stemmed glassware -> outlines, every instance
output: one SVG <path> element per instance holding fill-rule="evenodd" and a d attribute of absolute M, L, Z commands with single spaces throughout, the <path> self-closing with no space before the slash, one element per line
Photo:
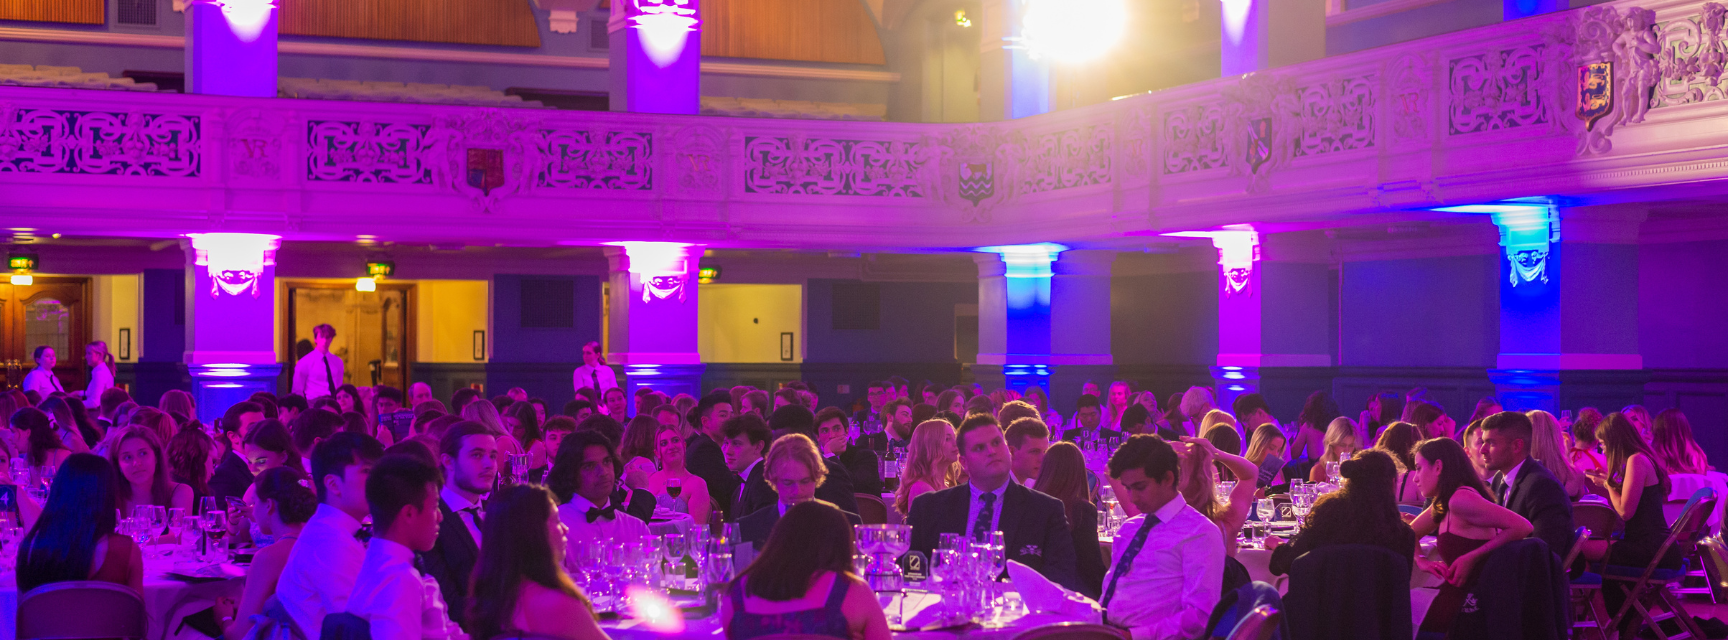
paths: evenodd
<path fill-rule="evenodd" d="M 166 513 L 166 524 L 168 533 L 176 539 L 176 546 L 183 547 L 187 541 L 184 534 L 188 522 L 185 508 L 167 508 Z"/>
<path fill-rule="evenodd" d="M 205 513 L 202 517 L 202 527 L 207 545 L 204 561 L 212 563 L 222 563 L 227 561 L 227 550 L 225 538 L 227 533 L 227 513 L 220 510 L 213 510 Z"/>

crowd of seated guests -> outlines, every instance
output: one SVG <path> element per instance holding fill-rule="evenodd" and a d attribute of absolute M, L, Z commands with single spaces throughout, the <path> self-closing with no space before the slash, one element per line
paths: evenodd
<path fill-rule="evenodd" d="M 760 552 L 727 591 L 719 614 L 732 639 L 792 628 L 844 637 L 887 637 L 882 611 L 852 568 L 852 526 L 861 523 L 853 493 L 881 494 L 880 460 L 894 452 L 901 469 L 888 504 L 912 527 L 912 548 L 928 554 L 942 534 L 1004 534 L 1009 557 L 1104 605 L 1106 620 L 1144 638 L 1197 636 L 1221 595 L 1249 582 L 1236 542 L 1257 498 L 1284 491 L 1288 479 L 1341 483 L 1340 489 L 1319 499 L 1292 540 L 1270 539 L 1272 572 L 1282 575 L 1305 552 L 1345 543 L 1385 547 L 1443 584 L 1420 628 L 1445 634 L 1494 550 L 1530 537 L 1558 556 L 1570 550 L 1572 501 L 1601 495 L 1627 522 L 1621 539 L 1587 544 L 1584 559 L 1628 566 L 1679 566 L 1674 549 L 1655 557 L 1668 530 L 1661 511 L 1675 476 L 1711 470 L 1684 414 L 1675 409 L 1564 413 L 1503 411 L 1491 398 L 1478 402 L 1465 429 L 1423 393 L 1376 393 L 1354 421 L 1324 391 L 1309 395 L 1295 419 L 1281 425 L 1258 393 L 1218 409 L 1208 388 L 1194 386 L 1159 407 L 1157 396 L 1120 381 L 1080 398 L 1064 430 L 1042 390 L 988 392 L 890 380 L 872 383 L 866 406 L 817 410 L 817 396 L 800 382 L 775 391 L 726 388 L 699 397 L 585 387 L 557 413 L 519 388 L 492 398 L 461 388 L 443 403 L 421 382 L 409 388 L 338 386 L 311 399 L 258 393 L 205 426 L 190 394 L 172 390 L 147 407 L 110 384 L 93 404 L 79 394 L 0 392 L 0 453 L 54 478 L 44 503 L 19 490 L 19 518 L 28 531 L 18 555 L 20 589 L 66 580 L 104 580 L 141 589 L 143 554 L 112 518 L 142 504 L 191 510 L 205 497 L 242 499 L 247 513 L 234 515 L 236 537 L 258 546 L 242 595 L 214 609 L 228 640 L 286 627 L 315 638 L 331 613 L 353 613 L 381 640 L 531 633 L 563 638 L 604 638 L 587 598 L 566 573 L 578 545 L 643 537 L 656 510 L 688 513 L 696 523 L 735 522 Z M 1126 519 L 1107 555 L 1099 546 L 1097 513 L 1112 490 Z M 1116 438 L 1105 478 L 1089 469 L 1080 446 Z M 852 439 L 850 421 L 879 420 L 884 437 Z M 528 485 L 504 481 L 516 455 L 528 456 Z M 1422 554 L 1415 540 L 1438 535 L 1437 558 Z M 1229 495 L 1219 495 L 1220 480 L 1236 481 Z M 1604 589 L 1611 612 L 1621 595 Z"/>

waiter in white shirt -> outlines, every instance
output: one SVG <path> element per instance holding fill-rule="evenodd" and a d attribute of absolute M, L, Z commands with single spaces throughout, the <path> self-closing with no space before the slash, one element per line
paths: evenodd
<path fill-rule="evenodd" d="M 87 408 L 99 410 L 101 395 L 107 390 L 114 387 L 114 369 L 113 358 L 109 353 L 105 341 L 93 341 L 86 348 L 86 363 L 90 372 L 87 388 L 83 392 L 83 399 Z"/>
<path fill-rule="evenodd" d="M 558 508 L 559 517 L 568 528 L 569 560 L 574 561 L 581 557 L 577 552 L 582 544 L 591 541 L 633 541 L 650 535 L 646 524 L 612 503 L 610 498 L 616 486 L 620 466 L 610 441 L 596 431 L 579 431 L 564 437 L 546 483 L 561 499 L 568 493 L 569 499 Z"/>
<path fill-rule="evenodd" d="M 573 376 L 573 389 L 593 388 L 598 396 L 603 394 L 605 390 L 618 387 L 614 370 L 607 365 L 604 357 L 600 353 L 600 346 L 598 342 L 590 341 L 583 346 L 582 353 L 584 364 L 575 370 Z"/>
<path fill-rule="evenodd" d="M 43 345 L 35 348 L 33 355 L 37 367 L 26 374 L 22 387 L 25 392 L 36 391 L 42 399 L 46 399 L 53 393 L 64 392 L 64 388 L 54 375 L 53 370 L 57 362 L 55 350 L 51 346 Z"/>
<path fill-rule="evenodd" d="M 337 388 L 343 384 L 342 379 L 344 364 L 342 360 L 330 352 L 330 345 L 336 334 L 334 328 L 328 324 L 320 324 L 313 328 L 314 349 L 296 362 L 293 376 L 292 393 L 298 394 L 310 401 L 323 396 L 334 395 Z"/>

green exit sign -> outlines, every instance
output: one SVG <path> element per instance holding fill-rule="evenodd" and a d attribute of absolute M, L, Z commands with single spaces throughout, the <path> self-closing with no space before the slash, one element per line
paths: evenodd
<path fill-rule="evenodd" d="M 393 275 L 394 269 L 394 262 L 367 262 L 367 274 L 370 276 L 379 276 L 388 277 Z"/>
<path fill-rule="evenodd" d="M 31 254 L 13 254 L 9 256 L 9 269 L 14 270 L 27 270 L 32 271 L 37 269 L 38 265 L 38 256 Z"/>

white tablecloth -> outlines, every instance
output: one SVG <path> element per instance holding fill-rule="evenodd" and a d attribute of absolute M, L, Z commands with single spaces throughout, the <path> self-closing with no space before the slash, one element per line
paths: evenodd
<path fill-rule="evenodd" d="M 673 533 L 688 535 L 694 520 L 689 514 L 675 512 L 668 514 L 657 513 L 652 521 L 648 524 L 651 532 L 655 535 L 664 535 Z"/>
<path fill-rule="evenodd" d="M 1086 620 L 1043 614 L 1027 614 L 1000 624 L 987 627 L 972 626 L 965 628 L 929 631 L 895 632 L 892 637 L 910 640 L 943 640 L 956 638 L 995 640 L 1008 640 L 1027 630 L 1041 625 L 1077 621 L 1097 623 L 1098 619 Z M 648 629 L 629 619 L 602 622 L 602 627 L 613 640 L 682 639 L 717 639 L 725 636 L 717 614 L 701 618 L 688 620 L 682 633 L 663 633 Z M 917 610 L 940 602 L 939 595 L 917 592 L 909 594 L 906 602 L 905 616 L 910 619 Z M 897 607 L 898 603 L 893 601 L 893 596 L 882 594 L 884 607 Z"/>
<path fill-rule="evenodd" d="M 144 599 L 149 619 L 149 640 L 164 640 L 176 638 L 209 640 L 206 636 L 188 627 L 175 633 L 181 618 L 209 607 L 217 596 L 227 596 L 238 602 L 244 587 L 244 578 L 240 577 L 217 581 L 193 584 L 166 577 L 165 573 L 176 569 L 171 560 L 163 558 L 150 558 L 145 561 Z M 15 572 L 0 573 L 0 640 L 16 640 L 16 617 L 19 596 Z M 181 566 L 179 571 L 190 572 L 193 567 Z"/>
<path fill-rule="evenodd" d="M 1713 534 L 1719 532 L 1724 519 L 1724 509 L 1728 507 L 1728 475 L 1721 472 L 1711 471 L 1705 474 L 1670 474 L 1671 488 L 1668 500 L 1672 502 L 1688 500 L 1700 488 L 1712 488 L 1718 497 L 1715 508 L 1707 522 L 1707 531 Z M 1680 505 L 1664 509 L 1670 523 L 1677 517 Z"/>

